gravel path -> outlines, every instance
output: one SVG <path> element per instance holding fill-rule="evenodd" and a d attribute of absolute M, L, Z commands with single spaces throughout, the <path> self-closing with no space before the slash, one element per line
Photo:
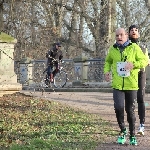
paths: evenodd
<path fill-rule="evenodd" d="M 43 99 L 48 99 L 59 102 L 64 103 L 72 107 L 81 109 L 90 113 L 96 114 L 100 115 L 102 119 L 109 121 L 110 121 L 114 128 L 114 130 L 118 130 L 119 132 L 118 124 L 117 124 L 114 110 L 113 106 L 112 93 L 94 92 L 44 92 L 43 94 L 40 92 L 20 91 L 20 92 L 28 95 L 32 95 L 38 97 L 45 98 Z M 108 137 L 108 142 L 102 145 L 100 145 L 95 149 L 98 150 L 150 150 L 150 103 L 149 98 L 150 100 L 150 94 L 148 94 L 147 93 L 145 102 L 146 108 L 146 113 L 145 136 L 137 136 L 138 146 L 134 146 L 128 145 L 129 141 L 126 142 L 128 143 L 124 145 L 120 145 L 116 144 L 116 139 L 117 137 L 112 138 Z M 138 129 L 139 123 L 139 121 L 137 111 L 137 106 L 136 109 L 136 129 Z M 126 123 L 126 124 L 128 128 L 128 123 Z M 125 116 L 125 120 L 126 122 L 126 118 Z"/>

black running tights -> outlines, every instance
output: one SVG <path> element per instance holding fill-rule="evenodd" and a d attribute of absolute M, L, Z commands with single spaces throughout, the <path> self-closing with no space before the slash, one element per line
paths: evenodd
<path fill-rule="evenodd" d="M 118 90 L 114 89 L 113 92 L 114 105 L 117 121 L 119 126 L 122 132 L 125 128 L 124 117 L 124 103 L 125 105 L 125 110 L 127 114 L 127 120 L 129 124 L 129 127 L 130 135 L 133 136 L 135 135 L 135 120 L 136 122 L 135 113 L 135 101 L 137 97 L 137 91 L 135 90 Z"/>

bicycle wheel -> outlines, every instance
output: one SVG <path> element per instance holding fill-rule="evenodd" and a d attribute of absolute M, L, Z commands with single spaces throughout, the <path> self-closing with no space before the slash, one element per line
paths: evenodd
<path fill-rule="evenodd" d="M 59 88 L 60 88 L 64 87 L 67 81 L 67 73 L 64 71 L 60 71 L 55 75 L 54 80 L 54 84 L 53 82 L 54 86 L 54 87 Z"/>
<path fill-rule="evenodd" d="M 47 74 L 48 73 L 44 73 L 41 84 L 41 87 L 45 88 L 49 88 L 50 87 L 50 83 L 49 78 Z"/>

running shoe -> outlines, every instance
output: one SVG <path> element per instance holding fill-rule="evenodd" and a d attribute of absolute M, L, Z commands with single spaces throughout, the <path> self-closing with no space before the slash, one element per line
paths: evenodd
<path fill-rule="evenodd" d="M 144 135 L 144 124 L 140 124 L 140 126 L 138 130 L 137 134 L 142 135 Z"/>
<path fill-rule="evenodd" d="M 120 144 L 125 144 L 126 141 L 127 129 L 123 129 L 125 130 L 121 132 L 118 138 L 117 143 Z"/>
<path fill-rule="evenodd" d="M 130 136 L 130 145 L 137 145 L 137 141 L 135 136 Z"/>

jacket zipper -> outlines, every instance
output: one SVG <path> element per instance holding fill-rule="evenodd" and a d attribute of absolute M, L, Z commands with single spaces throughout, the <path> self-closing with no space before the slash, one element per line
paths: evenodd
<path fill-rule="evenodd" d="M 123 80 L 122 91 L 124 87 L 124 78 L 123 76 Z M 122 52 L 120 52 L 121 54 L 121 61 L 123 61 L 122 54 Z"/>
<path fill-rule="evenodd" d="M 124 78 L 123 76 L 123 80 L 122 91 L 124 87 Z"/>

